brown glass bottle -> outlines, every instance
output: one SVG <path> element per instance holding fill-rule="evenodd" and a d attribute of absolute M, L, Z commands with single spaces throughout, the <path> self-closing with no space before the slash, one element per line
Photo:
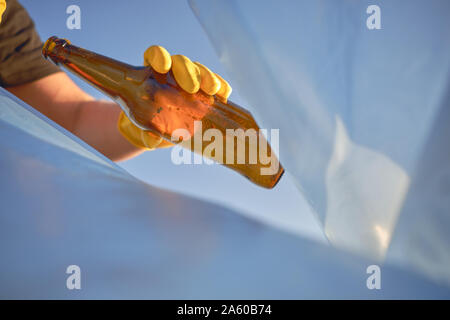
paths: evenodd
<path fill-rule="evenodd" d="M 160 74 L 148 67 L 135 67 L 72 45 L 66 40 L 51 36 L 45 43 L 43 49 L 43 54 L 45 58 L 52 60 L 55 64 L 63 66 L 103 92 L 117 102 L 132 122 L 141 129 L 150 131 L 170 141 L 175 129 L 184 129 L 188 131 L 191 139 L 182 143 L 193 151 L 203 155 L 206 148 L 214 139 L 207 140 L 197 137 L 202 136 L 209 129 L 218 129 L 221 134 L 223 152 L 216 151 L 211 158 L 243 175 L 256 184 L 268 188 L 273 188 L 281 178 L 284 170 L 265 139 L 262 135 L 256 135 L 257 139 L 251 139 L 243 135 L 230 136 L 226 129 L 236 130 L 241 129 L 245 132 L 253 133 L 251 129 L 259 133 L 259 128 L 251 114 L 247 111 L 230 101 L 226 102 L 218 97 L 208 95 L 201 91 L 195 94 L 190 94 L 181 89 L 177 84 L 171 72 L 167 74 Z M 260 148 L 263 144 L 266 157 L 265 161 L 261 161 Z M 227 145 L 227 139 L 235 139 L 233 144 Z M 201 131 L 198 125 L 194 125 L 194 121 L 201 121 Z M 257 149 L 257 158 L 255 162 L 254 153 L 249 154 Z M 242 152 L 245 152 L 245 160 L 242 164 Z M 241 161 L 238 161 L 238 152 L 241 152 Z"/>

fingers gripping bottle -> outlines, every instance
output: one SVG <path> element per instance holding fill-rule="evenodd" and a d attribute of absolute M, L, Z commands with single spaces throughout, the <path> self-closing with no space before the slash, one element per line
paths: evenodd
<path fill-rule="evenodd" d="M 228 167 L 246 177 L 255 184 L 267 188 L 273 188 L 280 179 L 284 171 L 276 156 L 250 113 L 232 102 L 224 100 L 216 96 L 211 96 L 201 91 L 194 94 L 187 93 L 178 86 L 171 72 L 164 74 L 158 73 L 149 67 L 135 67 L 72 45 L 67 40 L 51 37 L 45 43 L 43 49 L 44 57 L 64 67 L 97 88 L 118 103 L 132 122 L 141 129 L 149 131 L 160 136 L 168 141 L 176 142 L 182 140 L 182 146 Z"/>

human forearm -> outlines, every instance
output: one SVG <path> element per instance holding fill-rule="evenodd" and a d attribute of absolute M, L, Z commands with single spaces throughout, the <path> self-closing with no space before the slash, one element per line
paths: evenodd
<path fill-rule="evenodd" d="M 74 128 L 73 133 L 106 156 L 114 161 L 122 161 L 142 153 L 145 149 L 138 148 L 134 146 L 120 134 L 117 128 L 117 123 L 121 110 L 119 106 L 114 102 L 101 100 L 93 100 L 89 101 L 81 101 L 79 104 L 79 114 Z"/>
<path fill-rule="evenodd" d="M 120 112 L 119 106 L 113 102 L 108 101 L 96 100 L 92 97 L 80 89 L 65 73 L 60 72 L 30 83 L 19 86 L 6 88 L 12 93 L 57 123 L 76 135 L 109 158 L 114 161 L 118 161 L 127 159 L 141 153 L 144 149 L 137 148 L 127 141 L 117 130 L 117 122 Z"/>

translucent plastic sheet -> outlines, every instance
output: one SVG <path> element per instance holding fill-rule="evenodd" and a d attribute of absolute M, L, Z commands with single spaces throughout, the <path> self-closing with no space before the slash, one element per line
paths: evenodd
<path fill-rule="evenodd" d="M 249 107 L 264 128 L 280 128 L 280 158 L 286 169 L 294 178 L 322 222 L 325 233 L 332 244 L 380 260 L 385 258 L 394 233 L 396 239 L 389 259 L 420 270 L 433 277 L 450 281 L 450 235 L 446 230 L 450 228 L 449 177 L 449 162 L 428 156 L 425 152 L 430 144 L 441 150 L 449 150 L 448 139 L 439 135 L 430 140 L 437 120 L 449 106 L 450 28 L 450 2 L 445 0 L 421 1 L 417 0 L 375 1 L 381 12 L 381 29 L 369 30 L 366 23 L 369 16 L 367 9 L 374 1 L 319 0 L 275 1 L 190 0 L 191 7 L 210 38 L 228 72 L 233 86 L 249 103 Z M 441 166 L 434 170 L 437 181 L 432 187 L 439 196 L 430 197 L 430 185 L 417 180 L 420 168 L 424 177 L 433 164 Z M 406 197 L 416 204 L 404 206 Z M 414 194 L 407 194 L 414 184 Z"/>
<path fill-rule="evenodd" d="M 173 299 L 304 298 L 449 298 L 449 287 L 436 285 L 414 273 L 393 267 L 382 268 L 382 290 L 368 290 L 365 285 L 367 276 L 366 269 L 371 261 L 319 244 L 295 237 L 246 218 L 239 213 L 220 206 L 149 186 L 134 178 L 68 132 L 0 88 L 0 285 L 0 298 L 7 299 L 43 298 L 63 299 L 135 298 Z M 66 285 L 67 275 L 66 270 L 69 265 L 78 265 L 81 271 L 81 290 L 67 290 Z"/>

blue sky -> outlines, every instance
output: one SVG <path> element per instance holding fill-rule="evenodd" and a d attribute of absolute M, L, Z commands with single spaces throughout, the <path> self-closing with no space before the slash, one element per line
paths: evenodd
<path fill-rule="evenodd" d="M 194 60 L 199 61 L 227 79 L 227 75 L 207 37 L 188 5 L 187 1 L 180 0 L 158 1 L 140 1 L 114 2 L 102 0 L 92 1 L 43 1 L 23 0 L 21 2 L 33 18 L 43 41 L 52 35 L 67 38 L 74 44 L 134 65 L 142 65 L 142 54 L 148 46 L 155 44 L 162 45 L 172 54 L 183 54 Z M 318 223 L 287 173 L 274 190 L 266 190 L 254 185 L 236 173 L 220 165 L 173 165 L 170 159 L 170 149 L 149 152 L 121 164 L 125 169 L 138 178 L 152 185 L 220 203 L 262 220 L 315 239 L 323 239 Z M 81 30 L 69 30 L 66 26 L 67 17 L 66 8 L 74 3 L 81 8 Z M 85 90 L 98 99 L 108 99 L 95 89 L 75 78 L 71 78 Z M 252 108 L 239 95 L 239 89 L 231 84 L 234 88 L 230 99 L 252 111 Z"/>

